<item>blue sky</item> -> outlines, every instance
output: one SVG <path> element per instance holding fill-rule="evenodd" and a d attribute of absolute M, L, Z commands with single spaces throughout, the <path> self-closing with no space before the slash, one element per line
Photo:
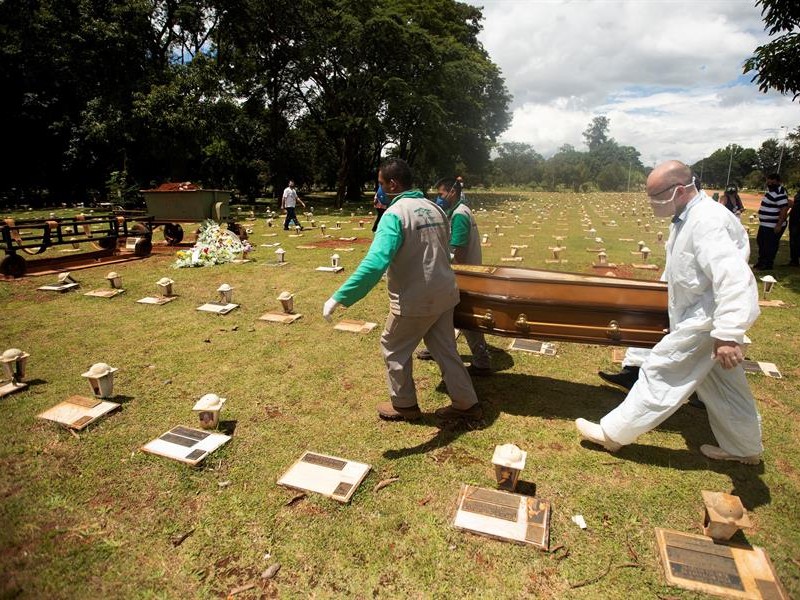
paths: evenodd
<path fill-rule="evenodd" d="M 751 0 L 704 0 L 692 2 L 646 0 L 618 1 L 594 0 L 470 0 L 471 4 L 484 7 L 484 29 L 480 38 L 495 63 L 499 65 L 514 97 L 512 124 L 501 140 L 531 143 L 541 154 L 550 155 L 566 142 L 583 149 L 582 131 L 596 114 L 610 117 L 610 134 L 620 143 L 638 148 L 646 165 L 672 158 L 693 162 L 730 143 L 757 148 L 766 137 L 783 137 L 782 124 L 791 130 L 800 125 L 800 103 L 775 93 L 764 95 L 750 81 L 752 74 L 742 75 L 742 64 L 757 46 L 767 40 L 759 11 Z"/>

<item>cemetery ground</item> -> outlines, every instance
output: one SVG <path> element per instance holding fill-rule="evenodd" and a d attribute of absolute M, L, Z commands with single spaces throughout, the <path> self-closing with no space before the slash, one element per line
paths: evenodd
<path fill-rule="evenodd" d="M 173 270 L 174 253 L 156 253 L 144 260 L 114 265 L 127 292 L 112 299 L 84 297 L 81 292 L 107 286 L 107 266 L 72 272 L 81 289 L 63 294 L 36 291 L 55 276 L 0 283 L 0 350 L 15 346 L 30 353 L 27 390 L 0 399 L 4 438 L 0 450 L 0 598 L 129 598 L 300 597 L 444 597 L 695 598 L 701 595 L 667 586 L 656 554 L 655 526 L 700 534 L 702 518 L 701 489 L 738 494 L 751 514 L 753 529 L 735 538 L 766 548 L 789 595 L 800 596 L 800 393 L 799 342 L 800 270 L 776 269 L 777 287 L 769 296 L 785 301 L 789 308 L 766 308 L 750 333 L 749 359 L 776 362 L 784 378 L 747 375 L 763 419 L 765 461 L 757 467 L 708 461 L 697 448 L 713 440 L 704 411 L 685 405 L 660 427 L 614 455 L 580 444 L 573 422 L 577 416 L 597 420 L 624 399 L 622 393 L 601 383 L 596 370 L 614 370 L 609 347 L 556 342 L 556 357 L 507 351 L 511 339 L 488 336 L 496 375 L 473 380 L 486 417 L 475 426 L 437 426 L 431 412 L 449 403 L 435 363 L 414 361 L 420 406 L 427 416 L 418 424 L 379 421 L 374 404 L 388 398 L 378 340 L 388 308 L 384 281 L 362 301 L 334 317 L 379 322 L 379 327 L 364 336 L 336 331 L 321 316 L 322 303 L 351 274 L 369 245 L 341 241 L 343 274 L 315 272 L 315 267 L 329 264 L 332 248 L 297 249 L 322 240 L 319 229 L 308 229 L 298 238 L 259 219 L 249 222 L 252 227 L 252 263 Z M 669 228 L 652 217 L 643 194 L 537 194 L 508 192 L 469 195 L 482 232 L 490 235 L 483 262 L 497 265 L 515 243 L 524 261 L 510 265 L 592 273 L 594 237 L 601 237 L 610 263 L 639 263 L 635 242 L 642 239 L 653 250 L 649 260 L 663 267 L 664 251 L 655 234 Z M 529 452 L 521 490 L 552 501 L 551 552 L 470 535 L 450 527 L 461 482 L 495 487 L 491 456 L 496 445 L 512 442 Z M 139 447 L 177 425 L 197 426 L 192 404 L 209 391 L 228 399 L 220 420 L 234 438 L 197 468 L 142 453 Z M 347 505 L 278 487 L 277 480 L 305 449 L 371 464 L 372 471 Z M 76 435 L 35 416 L 73 394 L 91 393 L 81 373 L 100 360 L 118 368 L 114 387 L 121 409 Z M 365 210 L 325 214 L 322 203 L 311 203 L 332 236 L 372 238 Z M 290 326 L 257 321 L 264 312 L 281 309 L 277 297 L 284 289 L 295 294 L 295 310 L 304 316 Z M 195 310 L 228 282 L 240 308 L 223 317 Z M 178 299 L 160 307 L 137 304 L 135 300 L 154 293 L 157 279 L 172 277 Z M 289 265 L 274 269 L 275 247 L 259 247 L 281 241 Z M 627 267 L 618 274 L 654 280 L 660 273 Z M 562 265 L 546 264 L 554 245 L 565 246 Z M 570 518 L 582 513 L 589 527 L 581 531 Z M 281 569 L 270 579 L 261 575 L 276 563 Z M 787 263 L 785 239 L 776 264 Z M 597 234 L 587 234 L 583 211 Z M 391 477 L 395 482 L 376 490 L 376 484 Z M 469 351 L 462 337 L 458 346 L 465 358 Z"/>

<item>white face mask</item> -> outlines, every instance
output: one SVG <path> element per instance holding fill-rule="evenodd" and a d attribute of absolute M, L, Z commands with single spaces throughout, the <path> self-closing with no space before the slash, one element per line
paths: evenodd
<path fill-rule="evenodd" d="M 678 184 L 674 186 L 673 192 L 669 200 L 656 200 L 652 197 L 649 197 L 650 204 L 655 216 L 658 217 L 665 217 L 674 216 L 678 210 L 675 201 L 675 197 L 679 188 L 685 188 L 696 185 L 694 176 L 689 184 Z"/>

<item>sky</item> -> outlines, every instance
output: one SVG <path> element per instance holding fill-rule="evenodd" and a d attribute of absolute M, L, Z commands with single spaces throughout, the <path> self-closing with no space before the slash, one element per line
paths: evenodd
<path fill-rule="evenodd" d="M 696 0 L 692 2 L 657 0 L 467 0 L 472 5 L 483 7 L 484 21 L 480 39 L 492 59 L 501 69 L 512 98 L 513 121 L 499 141 L 525 142 L 547 157 L 565 143 L 586 150 L 582 134 L 594 116 L 603 115 L 610 119 L 609 135 L 619 143 L 637 148 L 645 166 L 675 158 L 691 164 L 731 143 L 757 149 L 766 138 L 784 139 L 785 132 L 800 126 L 800 103 L 774 92 L 764 95 L 751 80 L 753 73 L 742 75 L 742 65 L 756 47 L 768 40 L 755 0 Z"/>

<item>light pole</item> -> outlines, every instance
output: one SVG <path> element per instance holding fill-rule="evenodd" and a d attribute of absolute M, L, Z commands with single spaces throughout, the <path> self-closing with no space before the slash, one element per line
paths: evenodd
<path fill-rule="evenodd" d="M 630 190 L 630 184 L 631 174 L 632 162 L 629 162 L 629 168 L 627 184 L 627 191 L 629 194 Z"/>
<path fill-rule="evenodd" d="M 778 175 L 780 175 L 782 159 L 783 154 L 785 146 L 785 142 L 788 132 L 788 128 L 785 124 L 779 128 L 781 129 L 785 129 L 783 141 L 780 148 L 779 159 L 777 167 L 777 171 Z"/>
<path fill-rule="evenodd" d="M 731 151 L 728 170 L 727 175 L 725 187 L 727 188 L 729 183 L 731 170 L 732 166 L 732 161 L 734 153 L 734 149 L 735 145 L 731 143 Z"/>

